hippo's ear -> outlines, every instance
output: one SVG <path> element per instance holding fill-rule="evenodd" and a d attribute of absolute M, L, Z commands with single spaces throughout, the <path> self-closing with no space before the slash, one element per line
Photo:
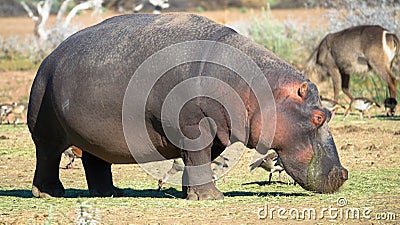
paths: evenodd
<path fill-rule="evenodd" d="M 302 98 L 304 98 L 306 96 L 308 89 L 308 84 L 307 82 L 303 82 L 300 86 L 298 90 L 298 95 Z"/>
<path fill-rule="evenodd" d="M 327 118 L 327 116 L 324 112 L 324 111 L 317 109 L 316 110 L 312 110 L 311 113 L 311 120 L 312 124 L 313 124 L 317 127 L 318 127 L 324 124 Z"/>

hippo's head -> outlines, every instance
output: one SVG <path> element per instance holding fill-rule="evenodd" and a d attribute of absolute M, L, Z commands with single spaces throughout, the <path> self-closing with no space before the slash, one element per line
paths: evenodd
<path fill-rule="evenodd" d="M 275 93 L 277 116 L 276 130 L 272 146 L 278 153 L 288 174 L 305 189 L 321 193 L 331 193 L 337 190 L 347 179 L 347 170 L 341 165 L 335 144 L 327 124 L 330 119 L 330 113 L 327 109 L 322 108 L 319 96 L 318 91 L 315 85 L 309 82 L 285 84 L 285 88 L 281 89 Z"/>

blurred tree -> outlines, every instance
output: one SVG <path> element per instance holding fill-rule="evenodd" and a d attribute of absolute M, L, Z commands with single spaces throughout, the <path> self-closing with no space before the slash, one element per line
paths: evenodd
<path fill-rule="evenodd" d="M 170 8 L 167 10 L 172 11 L 183 11 L 194 10 L 199 7 L 203 8 L 205 10 L 216 10 L 230 8 L 239 8 L 243 7 L 250 8 L 256 8 L 265 7 L 268 1 L 269 0 L 211 0 L 213 1 L 207 0 L 169 0 Z M 105 0 L 104 4 L 107 8 L 119 11 L 131 11 L 137 6 L 141 3 L 141 0 Z M 153 10 L 152 6 L 144 9 L 147 13 Z"/>
<path fill-rule="evenodd" d="M 69 4 L 74 0 L 64 0 L 61 5 L 58 11 L 57 15 L 57 19 L 54 27 L 50 28 L 46 25 L 47 20 L 48 20 L 53 2 L 53 0 L 44 0 L 36 3 L 36 11 L 32 10 L 31 6 L 30 6 L 23 1 L 20 2 L 21 4 L 35 24 L 34 33 L 37 38 L 41 41 L 47 41 L 51 38 L 55 39 L 57 44 L 71 34 L 69 27 L 72 19 L 79 11 L 89 9 L 94 9 L 94 13 L 101 11 L 102 4 L 102 0 L 90 0 L 82 2 L 73 7 L 66 17 L 63 19 Z"/>

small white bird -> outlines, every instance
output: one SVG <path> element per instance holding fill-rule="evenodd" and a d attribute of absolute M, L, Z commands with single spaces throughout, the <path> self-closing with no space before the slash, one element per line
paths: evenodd
<path fill-rule="evenodd" d="M 159 192 L 161 190 L 164 183 L 166 183 L 169 178 L 179 172 L 185 171 L 184 170 L 185 165 L 181 157 L 176 159 L 174 159 L 173 164 L 171 168 L 162 178 L 158 180 L 158 188 Z M 222 155 L 221 155 L 211 162 L 212 176 L 213 181 L 215 182 L 219 179 L 217 174 L 219 173 L 223 174 L 228 166 L 227 161 L 229 161 L 230 160 Z M 223 178 L 223 182 L 225 182 L 225 175 Z"/>
<path fill-rule="evenodd" d="M 279 173 L 279 181 L 282 182 L 282 178 L 281 174 L 284 170 L 283 164 L 282 163 L 278 155 L 275 150 L 271 149 L 270 149 L 265 156 L 257 160 L 250 165 L 250 171 L 252 171 L 257 168 L 260 167 L 269 172 L 269 177 L 268 184 L 270 184 L 271 183 L 272 175 L 275 171 Z M 290 183 L 287 173 L 286 174 L 286 179 L 288 184 Z"/>
<path fill-rule="evenodd" d="M 158 188 L 159 192 L 161 190 L 164 183 L 166 183 L 170 176 L 172 176 L 179 172 L 184 170 L 184 166 L 185 166 L 183 161 L 182 158 L 176 158 L 178 159 L 174 159 L 173 164 L 171 168 L 162 178 L 158 180 Z"/>
<path fill-rule="evenodd" d="M 12 103 L 13 107 L 12 112 L 11 112 L 14 116 L 14 126 L 18 123 L 21 118 L 23 122 L 25 125 L 27 122 L 27 116 L 28 104 L 26 103 L 20 103 L 14 102 Z"/>
<path fill-rule="evenodd" d="M 226 157 L 222 155 L 221 155 L 211 162 L 212 173 L 212 177 L 214 182 L 217 182 L 218 178 L 218 174 L 224 174 L 225 172 L 225 170 L 229 167 L 228 163 L 229 159 Z M 224 175 L 222 180 L 224 184 L 226 182 L 226 178 L 225 175 Z"/>
<path fill-rule="evenodd" d="M 62 153 L 69 159 L 69 163 L 64 167 L 62 168 L 67 169 L 74 169 L 73 163 L 76 157 L 77 158 L 81 158 L 82 156 L 82 150 L 74 146 L 71 146 Z"/>
<path fill-rule="evenodd" d="M 8 118 L 11 113 L 13 109 L 14 108 L 12 104 L 1 104 L 0 107 L 0 124 L 2 124 L 3 120 L 4 118 L 8 124 L 9 122 L 9 118 Z"/>
<path fill-rule="evenodd" d="M 327 108 L 331 113 L 331 120 L 333 120 L 335 116 L 335 113 L 341 108 L 346 109 L 346 107 L 333 100 L 325 98 L 321 96 L 320 97 L 322 106 L 325 108 Z"/>
<path fill-rule="evenodd" d="M 374 106 L 380 107 L 380 105 L 374 101 L 370 99 L 362 97 L 356 97 L 358 98 L 354 98 L 350 103 L 349 106 L 346 110 L 343 120 L 345 120 L 353 109 L 358 110 L 360 114 L 360 120 L 363 120 L 363 114 L 364 110 L 367 114 L 368 116 L 368 119 L 371 119 L 371 116 L 369 110 L 370 109 Z"/>

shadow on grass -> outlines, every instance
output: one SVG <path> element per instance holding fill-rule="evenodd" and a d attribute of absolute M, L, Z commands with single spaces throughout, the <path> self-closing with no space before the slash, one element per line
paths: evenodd
<path fill-rule="evenodd" d="M 255 196 L 263 197 L 280 196 L 288 197 L 291 196 L 310 196 L 309 194 L 301 193 L 296 193 L 278 192 L 254 192 L 236 191 L 232 191 L 230 192 L 225 192 L 224 195 L 230 197 L 241 197 L 250 196 L 248 197 Z"/>
<path fill-rule="evenodd" d="M 387 117 L 386 115 L 379 115 L 375 116 L 372 116 L 380 120 L 384 120 L 395 121 L 400 121 L 400 116 Z"/>
<path fill-rule="evenodd" d="M 32 197 L 32 193 L 31 190 L 21 190 L 18 189 L 14 190 L 0 190 L 0 196 L 9 196 L 25 198 L 30 198 Z"/>
<path fill-rule="evenodd" d="M 229 192 L 225 192 L 224 194 L 225 196 L 234 197 L 253 196 L 262 196 L 260 197 L 271 196 L 309 196 L 309 194 L 303 193 L 297 193 L 277 192 L 254 192 L 236 191 L 233 191 Z M 244 183 L 241 185 L 253 185 L 255 184 L 260 186 L 273 185 L 290 185 L 286 183 L 279 181 L 271 181 L 270 183 L 267 181 L 253 181 L 255 182 Z"/>
<path fill-rule="evenodd" d="M 182 193 L 174 188 L 163 189 L 161 192 L 155 189 L 136 190 L 129 188 L 123 188 L 124 197 L 137 197 L 160 198 L 182 198 Z M 23 190 L 17 189 L 15 190 L 0 190 L 0 196 L 8 196 L 24 198 L 32 198 L 33 196 L 31 190 Z M 66 189 L 64 197 L 68 198 L 91 197 L 88 190 L 80 189 Z"/>
<path fill-rule="evenodd" d="M 251 185 L 256 184 L 260 186 L 273 185 L 281 184 L 282 185 L 290 185 L 290 184 L 292 185 L 293 183 L 288 184 L 287 182 L 277 181 L 271 181 L 270 183 L 267 181 L 253 181 L 255 182 L 244 183 L 241 185 Z"/>
<path fill-rule="evenodd" d="M 170 188 L 159 191 L 155 189 L 136 190 L 129 188 L 121 189 L 125 192 L 123 197 L 132 197 L 155 198 L 182 198 L 182 192 L 174 188 L 170 187 Z M 265 192 L 261 193 L 257 192 L 233 191 L 229 192 L 225 192 L 224 195 L 231 197 L 256 196 L 308 196 L 303 193 L 295 193 L 273 192 Z M 31 190 L 0 190 L 0 196 L 4 196 L 26 198 L 33 198 Z M 67 198 L 78 198 L 83 197 L 87 198 L 91 197 L 88 190 L 78 189 L 66 189 L 64 197 Z"/>
<path fill-rule="evenodd" d="M 136 189 L 123 189 L 124 195 L 124 197 L 141 197 L 160 198 L 183 198 L 182 193 L 181 191 L 174 188 L 170 187 L 171 188 L 163 189 L 160 191 L 159 191 L 156 189 L 134 190 Z"/>

